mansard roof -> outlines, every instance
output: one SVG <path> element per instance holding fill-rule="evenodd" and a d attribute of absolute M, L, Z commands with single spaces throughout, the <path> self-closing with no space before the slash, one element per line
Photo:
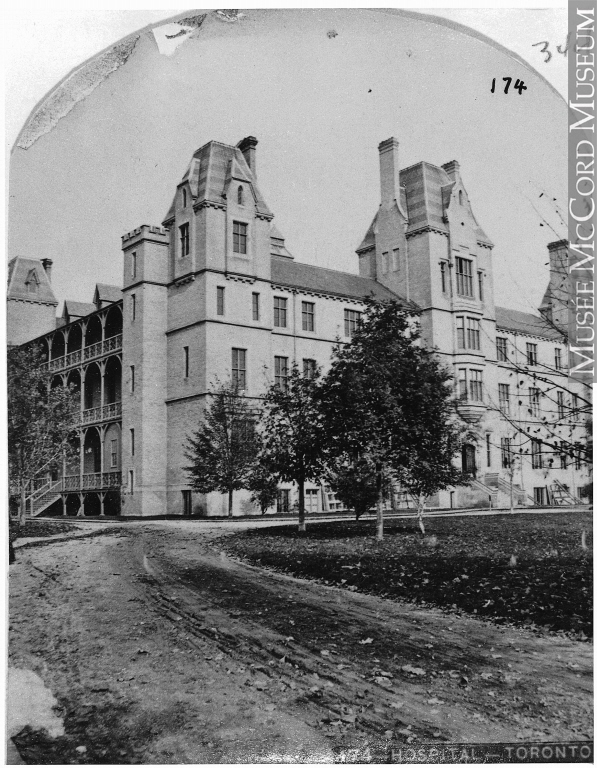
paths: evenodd
<path fill-rule="evenodd" d="M 405 299 L 374 280 L 349 273 L 298 262 L 283 257 L 273 256 L 271 262 L 271 279 L 273 284 L 301 289 L 310 292 L 334 295 L 359 300 L 369 296 L 379 300 L 397 300 L 406 306 L 407 303 Z M 416 305 L 410 301 L 411 308 L 416 309 Z"/>
<path fill-rule="evenodd" d="M 42 260 L 18 256 L 10 261 L 8 265 L 8 276 L 7 299 L 22 300 L 44 304 L 54 305 L 58 304 L 52 289 L 50 281 L 41 261 Z M 28 282 L 33 279 L 37 284 L 36 292 L 30 292 L 27 287 Z"/>
<path fill-rule="evenodd" d="M 496 306 L 495 310 L 496 314 L 496 324 L 497 328 L 525 335 L 542 337 L 552 340 L 564 341 L 564 336 L 546 320 L 542 316 L 511 309 Z"/>
<path fill-rule="evenodd" d="M 98 302 L 116 303 L 122 299 L 122 291 L 120 287 L 112 285 L 97 283 L 94 295 L 94 305 Z"/>
<path fill-rule="evenodd" d="M 215 141 L 210 141 L 195 152 L 181 182 L 188 182 L 194 205 L 206 201 L 225 205 L 227 189 L 232 179 L 244 182 L 251 187 L 255 200 L 257 212 L 269 217 L 273 216 L 266 203 L 258 187 L 255 175 L 247 163 L 241 150 L 236 147 Z M 175 198 L 164 220 L 164 224 L 172 220 L 175 210 Z"/>

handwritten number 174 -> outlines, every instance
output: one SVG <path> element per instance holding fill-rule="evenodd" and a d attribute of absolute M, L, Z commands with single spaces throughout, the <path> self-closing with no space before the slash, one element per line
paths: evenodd
<path fill-rule="evenodd" d="M 521 95 L 523 90 L 528 90 L 523 81 L 516 79 L 515 85 L 513 87 L 514 90 L 517 90 L 519 95 Z M 512 82 L 513 78 L 509 77 L 505 77 L 501 79 L 506 83 L 504 90 L 504 94 L 508 94 L 509 89 Z M 495 93 L 496 78 L 493 78 L 492 83 L 491 89 L 491 93 Z"/>

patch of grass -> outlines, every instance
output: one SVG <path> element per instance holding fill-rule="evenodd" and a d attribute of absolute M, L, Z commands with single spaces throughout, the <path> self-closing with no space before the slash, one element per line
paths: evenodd
<path fill-rule="evenodd" d="M 592 635 L 592 513 L 584 512 L 431 518 L 426 521 L 427 536 L 422 536 L 415 521 L 387 520 L 385 541 L 377 542 L 374 537 L 374 523 L 345 521 L 315 524 L 304 534 L 298 534 L 295 526 L 258 529 L 237 534 L 223 543 L 229 552 L 251 562 L 349 589 L 426 605 L 461 611 L 498 622 L 541 627 L 550 631 L 563 631 L 583 640 Z"/>
<path fill-rule="evenodd" d="M 57 521 L 58 522 L 33 519 L 28 519 L 24 525 L 18 525 L 18 539 L 30 538 L 47 537 L 59 534 L 66 533 L 77 530 L 77 526 L 69 522 Z"/>

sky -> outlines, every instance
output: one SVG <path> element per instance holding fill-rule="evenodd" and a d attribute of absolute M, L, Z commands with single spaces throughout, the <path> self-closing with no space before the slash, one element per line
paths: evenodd
<path fill-rule="evenodd" d="M 475 216 L 494 243 L 494 281 L 497 304 L 529 311 L 538 306 L 548 281 L 546 243 L 565 237 L 567 108 L 564 99 L 529 67 L 487 42 L 421 17 L 366 9 L 250 11 L 234 22 L 210 15 L 201 28 L 185 36 L 178 47 L 162 54 L 165 32 L 143 32 L 126 62 L 87 87 L 87 72 L 79 76 L 76 87 L 85 94 L 69 112 L 25 148 L 13 147 L 9 187 L 9 256 L 52 257 L 56 297 L 90 302 L 96 282 L 122 283 L 121 235 L 142 224 L 160 224 L 194 150 L 211 139 L 234 145 L 247 134 L 257 136 L 258 184 L 296 260 L 349 271 L 357 271 L 356 250 L 379 204 L 378 143 L 392 135 L 399 140 L 401 167 L 423 160 L 439 165 L 457 159 Z M 491 93 L 491 81 L 506 76 L 523 79 L 527 90 Z M 553 37 L 555 20 L 552 16 L 548 26 Z"/>

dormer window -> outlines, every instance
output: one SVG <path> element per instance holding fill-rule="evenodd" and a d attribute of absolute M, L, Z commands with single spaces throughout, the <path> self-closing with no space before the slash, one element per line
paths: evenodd
<path fill-rule="evenodd" d="M 237 202 L 239 206 L 243 206 L 244 204 L 244 190 L 242 186 L 242 185 L 238 187 L 237 194 Z"/>
<path fill-rule="evenodd" d="M 35 270 L 31 270 L 28 275 L 25 283 L 28 293 L 37 293 L 39 284 L 39 280 L 37 274 Z"/>
<path fill-rule="evenodd" d="M 245 223 L 234 221 L 233 224 L 233 253 L 246 254 L 247 252 L 247 224 Z"/>

